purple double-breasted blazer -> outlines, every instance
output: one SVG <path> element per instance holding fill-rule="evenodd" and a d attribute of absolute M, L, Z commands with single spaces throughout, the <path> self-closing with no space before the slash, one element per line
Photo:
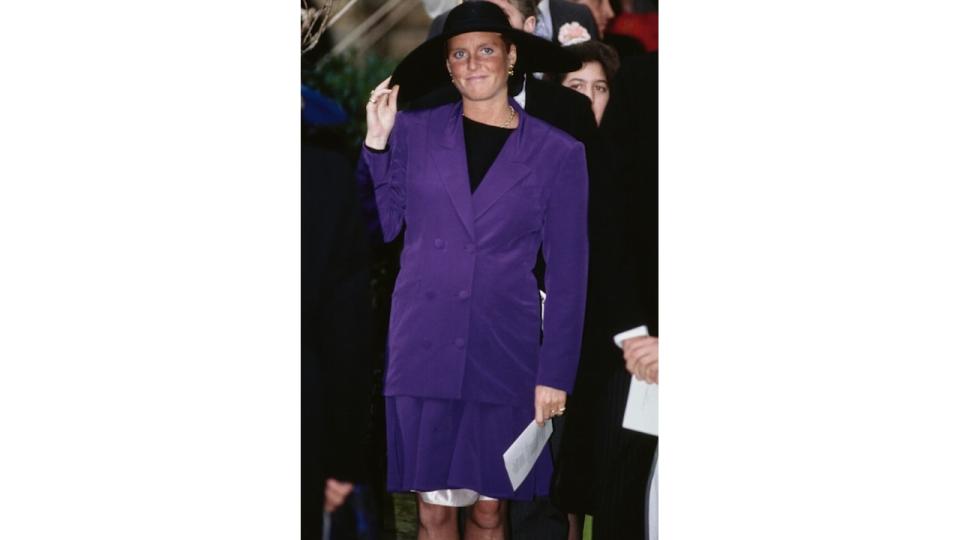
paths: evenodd
<path fill-rule="evenodd" d="M 463 131 L 462 102 L 431 109 L 398 113 L 386 153 L 373 153 L 364 147 L 358 172 L 360 182 L 372 182 L 384 239 L 390 242 L 406 227 L 399 274 L 395 285 L 389 331 L 385 394 L 464 400 L 532 407 L 534 385 L 544 385 L 571 392 L 579 360 L 587 281 L 587 169 L 583 144 L 528 114 L 513 101 L 520 120 L 478 188 L 471 195 Z M 539 292 L 532 271 L 542 244 L 546 267 L 545 281 L 548 293 L 542 322 Z"/>

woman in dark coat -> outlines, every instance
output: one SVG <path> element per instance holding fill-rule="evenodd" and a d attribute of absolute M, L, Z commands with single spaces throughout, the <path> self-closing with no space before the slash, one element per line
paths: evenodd
<path fill-rule="evenodd" d="M 497 5 L 472 1 L 451 10 L 441 35 L 416 48 L 396 69 L 391 90 L 386 81 L 373 91 L 367 109 L 368 129 L 358 174 L 371 176 L 385 242 L 393 240 L 405 227 L 403 252 L 392 304 L 385 385 L 388 451 L 388 490 L 419 492 L 421 537 L 456 538 L 455 507 L 473 504 L 465 533 L 503 538 L 505 501 L 548 494 L 552 465 L 549 455 L 540 454 L 530 474 L 514 490 L 505 467 L 502 454 L 533 420 L 540 424 L 564 412 L 567 393 L 571 392 L 579 358 L 587 273 L 587 171 L 583 144 L 525 112 L 508 95 L 508 78 L 523 68 L 542 72 L 560 66 L 575 67 L 577 61 L 549 42 L 513 29 Z M 407 100 L 451 80 L 462 98 L 455 103 L 424 110 L 396 113 L 401 88 Z M 546 282 L 551 291 L 543 318 L 533 271 L 541 245 L 547 265 Z"/>
<path fill-rule="evenodd" d="M 593 516 L 593 536 L 596 540 L 642 538 L 645 530 L 645 494 L 658 438 L 622 428 L 622 422 L 630 380 L 622 352 L 613 342 L 613 335 L 646 324 L 651 335 L 657 336 L 657 229 L 656 98 L 655 61 L 626 59 L 624 68 L 617 72 L 616 52 L 600 42 L 590 41 L 566 47 L 584 63 L 579 72 L 556 75 L 558 81 L 595 99 L 609 89 L 609 105 L 595 109 L 601 134 L 590 156 L 590 274 L 581 361 L 565 424 L 553 496 L 555 503 L 568 513 Z"/>

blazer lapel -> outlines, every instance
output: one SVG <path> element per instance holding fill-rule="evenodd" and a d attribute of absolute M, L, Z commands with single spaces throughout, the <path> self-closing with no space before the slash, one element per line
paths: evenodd
<path fill-rule="evenodd" d="M 474 219 L 478 218 L 491 208 L 501 196 L 532 172 L 528 165 L 524 163 L 522 150 L 525 139 L 526 119 L 527 115 L 519 105 L 511 99 L 511 106 L 518 111 L 519 121 L 518 128 L 511 134 L 472 197 Z"/>
<path fill-rule="evenodd" d="M 431 153 L 435 165 L 441 176 L 441 182 L 444 186 L 459 217 L 471 238 L 475 238 L 474 233 L 474 214 L 467 167 L 462 118 L 462 101 L 451 107 L 441 107 L 434 112 L 435 120 L 431 125 L 442 124 L 442 129 L 429 133 L 432 140 L 430 147 L 436 149 Z"/>

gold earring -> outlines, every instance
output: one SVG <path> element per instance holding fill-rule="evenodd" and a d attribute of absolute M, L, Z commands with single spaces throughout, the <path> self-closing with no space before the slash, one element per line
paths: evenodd
<path fill-rule="evenodd" d="M 514 74 L 514 66 L 512 65 L 510 65 L 508 69 L 508 74 L 509 76 L 513 76 Z"/>

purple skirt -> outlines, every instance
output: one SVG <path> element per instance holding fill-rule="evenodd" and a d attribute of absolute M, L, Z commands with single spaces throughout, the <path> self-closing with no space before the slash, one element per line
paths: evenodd
<path fill-rule="evenodd" d="M 525 408 L 468 401 L 434 399 L 405 396 L 386 396 L 387 456 L 387 489 L 392 492 L 427 491 L 465 488 L 495 499 L 527 500 L 548 494 L 553 467 L 548 444 L 540 455 L 532 471 L 516 491 L 512 490 L 502 455 L 533 419 L 533 407 Z"/>

